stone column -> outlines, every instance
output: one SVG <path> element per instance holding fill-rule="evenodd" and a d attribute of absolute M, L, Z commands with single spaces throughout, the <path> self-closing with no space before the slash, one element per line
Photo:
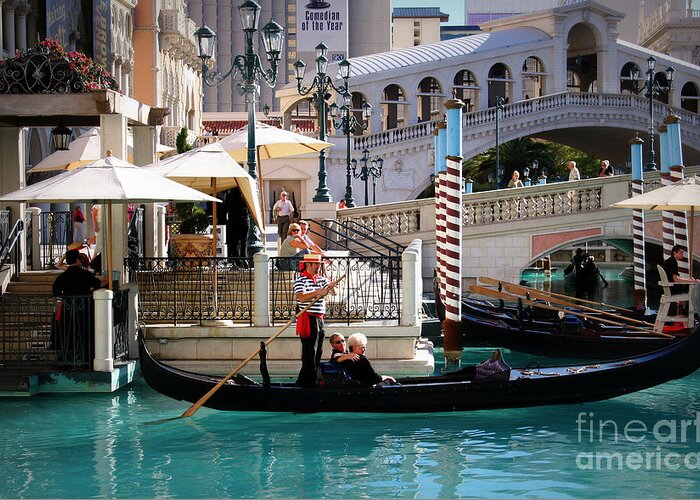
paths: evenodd
<path fill-rule="evenodd" d="M 138 303 L 139 289 L 137 283 L 130 283 L 123 286 L 121 290 L 128 290 L 128 316 L 129 314 L 128 331 L 129 359 L 139 359 L 138 350 Z"/>
<path fill-rule="evenodd" d="M 156 144 L 157 142 L 155 126 L 133 126 L 133 146 L 132 151 L 133 159 L 133 163 L 138 166 L 143 166 L 151 164 L 156 161 Z M 158 223 L 156 216 L 156 203 L 147 203 L 144 215 L 145 228 L 144 235 L 146 240 L 145 245 L 145 256 L 149 257 L 157 255 L 157 245 Z"/>
<path fill-rule="evenodd" d="M 3 11 L 3 19 L 5 47 L 9 57 L 13 57 L 16 51 L 15 36 L 15 1 L 9 1 L 4 4 Z"/>
<path fill-rule="evenodd" d="M 25 176 L 25 163 L 26 165 L 24 142 L 24 133 L 22 128 L 16 127 L 0 127 L 0 150 L 2 153 L 0 156 L 0 193 L 5 194 L 16 190 L 25 187 L 26 183 Z M 7 203 L 6 205 L 10 208 L 13 220 L 11 224 L 18 219 L 24 220 L 25 212 L 25 203 Z M 20 247 L 20 255 L 26 255 L 25 251 L 24 238 L 19 241 Z M 22 257 L 20 265 L 20 270 L 26 270 L 26 260 Z"/>
<path fill-rule="evenodd" d="M 103 272 L 108 270 L 109 251 L 111 253 L 113 270 L 118 271 L 120 280 L 126 279 L 124 272 L 124 259 L 128 255 L 127 244 L 127 228 L 126 205 L 121 203 L 114 203 L 111 207 L 111 218 L 109 218 L 109 204 L 103 207 L 102 214 L 104 237 L 103 241 L 105 253 L 102 260 Z M 119 114 L 104 114 L 100 116 L 101 140 L 101 149 L 102 157 L 106 156 L 107 150 L 111 150 L 114 157 L 122 159 L 127 159 L 127 118 Z M 111 239 L 111 248 L 107 248 Z"/>
<path fill-rule="evenodd" d="M 27 49 L 27 17 L 28 8 L 26 4 L 19 4 L 15 10 L 15 30 L 16 48 L 23 51 Z"/>
<path fill-rule="evenodd" d="M 41 246 L 41 209 L 36 207 L 30 207 L 26 209 L 31 213 L 31 239 L 32 243 L 31 254 L 32 256 L 31 269 L 36 271 L 42 269 L 40 250 Z"/>
<path fill-rule="evenodd" d="M 113 291 L 105 289 L 98 289 L 93 292 L 94 310 L 94 334 L 95 356 L 93 360 L 93 370 L 101 372 L 109 372 L 113 371 L 114 364 L 113 353 L 113 316 L 112 309 Z"/>
<path fill-rule="evenodd" d="M 269 256 L 263 252 L 259 252 L 253 255 L 254 267 L 254 313 L 253 324 L 257 327 L 270 326 L 270 300 L 269 293 L 270 289 L 269 282 Z"/>

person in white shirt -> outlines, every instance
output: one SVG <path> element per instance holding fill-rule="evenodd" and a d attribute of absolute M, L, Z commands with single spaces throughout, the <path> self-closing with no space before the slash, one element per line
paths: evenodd
<path fill-rule="evenodd" d="M 574 161 L 569 161 L 568 163 L 569 175 L 569 181 L 576 181 L 581 180 L 580 172 L 579 171 L 576 166 L 576 162 Z"/>
<path fill-rule="evenodd" d="M 291 216 L 294 212 L 294 207 L 292 203 L 288 198 L 288 194 L 285 190 L 280 193 L 280 199 L 276 201 L 273 207 L 273 212 L 277 221 L 278 229 L 278 241 L 283 241 L 286 237 L 289 231 L 289 226 L 291 222 Z"/>

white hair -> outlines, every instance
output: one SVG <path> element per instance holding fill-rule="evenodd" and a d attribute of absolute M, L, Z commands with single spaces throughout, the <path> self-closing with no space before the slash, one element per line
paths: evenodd
<path fill-rule="evenodd" d="M 347 340 L 347 344 L 350 348 L 354 346 L 366 346 L 367 342 L 367 338 L 364 334 L 357 332 L 349 336 Z"/>

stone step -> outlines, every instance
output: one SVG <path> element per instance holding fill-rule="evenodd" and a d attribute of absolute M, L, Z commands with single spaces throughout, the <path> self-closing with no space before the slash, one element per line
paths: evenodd
<path fill-rule="evenodd" d="M 16 282 L 9 282 L 6 293 L 21 295 L 52 295 L 52 290 L 53 282 L 49 283 L 45 283 L 37 281 L 33 281 L 25 282 L 20 281 Z"/>

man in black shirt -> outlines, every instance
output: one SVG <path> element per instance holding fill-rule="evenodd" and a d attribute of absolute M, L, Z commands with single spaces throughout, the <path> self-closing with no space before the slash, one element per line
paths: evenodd
<path fill-rule="evenodd" d="M 697 283 L 699 280 L 692 278 L 685 278 L 680 276 L 678 266 L 678 261 L 682 261 L 684 256 L 685 248 L 680 245 L 673 245 L 671 252 L 671 256 L 665 260 L 662 266 L 670 282 L 679 283 Z M 685 293 L 688 291 L 688 285 L 676 285 L 671 287 L 671 291 L 673 295 Z"/>
<path fill-rule="evenodd" d="M 94 290 L 102 287 L 102 281 L 92 273 L 82 268 L 79 261 L 79 252 L 76 250 L 70 250 L 66 252 L 65 262 L 69 266 L 65 271 L 56 278 L 52 287 L 53 295 L 59 297 L 69 295 L 88 295 Z"/>

